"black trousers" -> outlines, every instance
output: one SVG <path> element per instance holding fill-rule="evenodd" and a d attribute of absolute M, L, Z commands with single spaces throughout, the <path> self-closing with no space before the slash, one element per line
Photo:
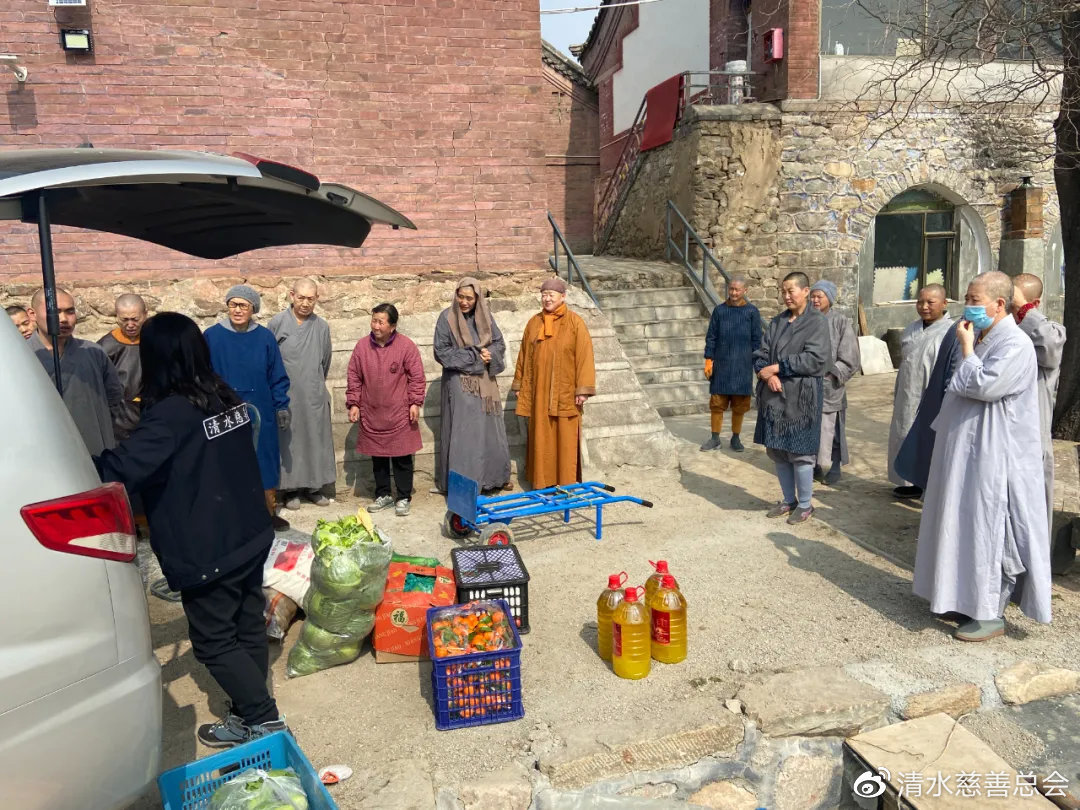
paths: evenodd
<path fill-rule="evenodd" d="M 375 498 L 391 494 L 391 464 L 393 469 L 393 477 L 396 487 L 398 500 L 410 500 L 413 493 L 414 465 L 414 455 L 396 457 L 372 457 L 372 462 L 375 481 Z"/>
<path fill-rule="evenodd" d="M 269 656 L 264 617 L 264 596 L 262 591 L 263 557 L 258 557 L 253 561 L 205 586 L 181 591 L 182 603 L 189 625 L 189 634 L 195 658 L 205 666 L 231 700 L 233 713 L 239 715 L 249 726 L 279 719 L 278 708 L 267 687 Z"/>

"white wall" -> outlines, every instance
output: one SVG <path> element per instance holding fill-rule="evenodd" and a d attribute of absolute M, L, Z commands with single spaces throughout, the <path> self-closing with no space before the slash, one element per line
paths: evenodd
<path fill-rule="evenodd" d="M 709 0 L 663 0 L 638 6 L 640 25 L 623 40 L 622 67 L 613 77 L 613 129 L 616 134 L 631 126 L 646 91 L 673 75 L 686 71 L 709 71 Z"/>

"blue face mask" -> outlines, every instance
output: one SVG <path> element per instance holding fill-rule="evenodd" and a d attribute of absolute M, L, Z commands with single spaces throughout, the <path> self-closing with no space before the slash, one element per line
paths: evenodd
<path fill-rule="evenodd" d="M 979 305 L 977 306 L 969 305 L 964 308 L 963 318 L 971 323 L 976 329 L 981 330 L 989 328 L 993 323 L 993 318 L 987 314 L 985 306 Z"/>

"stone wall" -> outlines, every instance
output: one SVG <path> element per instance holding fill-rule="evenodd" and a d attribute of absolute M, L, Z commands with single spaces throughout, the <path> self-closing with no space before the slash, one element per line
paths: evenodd
<path fill-rule="evenodd" d="M 458 276 L 434 274 L 425 277 L 390 275 L 322 280 L 318 312 L 330 322 L 334 353 L 328 386 L 332 394 L 332 417 L 339 475 L 338 484 L 364 493 L 372 484 L 370 462 L 355 452 L 356 428 L 347 421 L 345 394 L 347 365 L 356 341 L 369 333 L 370 308 L 383 301 L 393 302 L 400 312 L 399 330 L 417 343 L 423 358 L 428 388 L 421 417 L 423 448 L 417 456 L 417 470 L 431 476 L 440 427 L 440 368 L 433 358 L 432 343 L 436 317 L 451 301 Z M 593 339 L 597 377 L 597 395 L 586 405 L 583 426 L 583 455 L 588 469 L 603 470 L 625 465 L 672 467 L 677 464 L 676 442 L 647 400 L 609 322 L 582 292 L 572 288 L 569 303 L 585 319 Z M 80 320 L 75 335 L 94 340 L 113 328 L 113 302 L 119 293 L 134 291 L 143 295 L 152 311 L 183 311 L 205 328 L 224 315 L 224 296 L 232 281 L 201 279 L 173 283 L 166 287 L 147 282 L 142 284 L 76 285 L 69 288 L 75 298 Z M 524 467 L 526 424 L 513 414 L 517 399 L 510 391 L 521 335 L 528 319 L 538 310 L 538 295 L 522 291 L 536 288 L 547 273 L 538 271 L 530 276 L 481 274 L 481 281 L 490 292 L 490 307 L 508 343 L 507 371 L 499 377 L 507 429 L 516 472 Z M 262 309 L 256 320 L 264 324 L 275 314 L 288 306 L 288 282 L 276 277 L 254 277 L 247 280 L 262 295 Z M 0 295 L 0 305 L 26 304 L 36 287 L 29 284 L 6 287 Z"/>
<path fill-rule="evenodd" d="M 664 201 L 672 198 L 731 274 L 741 273 L 751 280 L 750 296 L 767 315 L 778 311 L 777 281 L 793 269 L 836 282 L 840 291 L 838 306 L 854 315 L 861 297 L 873 335 L 914 320 L 914 304 L 872 304 L 873 248 L 867 241 L 876 215 L 895 195 L 915 186 L 928 188 L 953 203 L 962 224 L 958 271 L 958 293 L 976 272 L 997 268 L 1009 193 L 1028 175 L 1043 189 L 1045 232 L 1050 234 L 1059 216 L 1050 160 L 1035 146 L 1052 125 L 1052 112 L 1028 117 L 1025 125 L 1032 130 L 1033 149 L 1007 151 L 986 140 L 985 130 L 974 127 L 966 115 L 925 111 L 899 126 L 837 104 L 787 101 L 778 108 L 764 104 L 692 108 L 668 145 L 646 153 L 606 252 L 615 255 L 661 258 L 664 251 Z M 1042 258 L 1025 270 L 1042 274 Z"/>
<path fill-rule="evenodd" d="M 215 264 L 124 238 L 57 228 L 55 239 L 61 268 L 98 281 L 115 272 L 167 280 L 211 273 L 250 274 L 284 268 L 348 276 L 367 272 L 493 269 L 542 266 L 551 234 L 535 191 L 545 181 L 541 137 L 545 125 L 539 21 L 534 0 L 470 0 L 466 2 L 338 2 L 334 0 L 97 0 L 83 8 L 50 8 L 45 0 L 5 0 L 0 6 L 1 51 L 15 52 L 29 69 L 29 80 L 19 85 L 6 69 L 1 76 L 6 103 L 0 103 L 0 148 L 75 147 L 88 140 L 98 147 L 194 149 L 225 153 L 241 151 L 299 166 L 327 180 L 351 185 L 402 211 L 418 225 L 419 231 L 376 229 L 362 250 L 300 248 L 263 250 Z M 37 274 L 37 250 L 30 228 L 0 223 L 0 278 L 24 278 Z M 85 55 L 60 50 L 59 28 L 91 29 L 95 52 Z"/>

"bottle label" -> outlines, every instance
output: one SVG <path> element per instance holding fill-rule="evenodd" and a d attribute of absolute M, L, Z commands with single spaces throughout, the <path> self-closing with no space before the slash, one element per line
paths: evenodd
<path fill-rule="evenodd" d="M 621 625 L 617 623 L 613 623 L 613 656 L 622 656 Z"/>
<path fill-rule="evenodd" d="M 666 644 L 670 643 L 670 613 L 653 609 L 652 614 L 652 640 L 657 643 L 662 644 Z"/>

